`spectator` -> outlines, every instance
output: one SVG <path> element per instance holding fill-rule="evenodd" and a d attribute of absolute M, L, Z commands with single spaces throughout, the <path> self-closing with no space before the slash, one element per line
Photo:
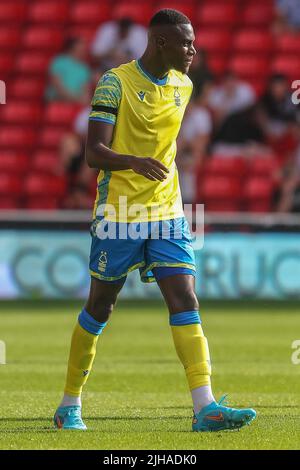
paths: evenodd
<path fill-rule="evenodd" d="M 296 122 L 297 118 L 297 108 L 293 103 L 291 99 L 291 92 L 287 77 L 281 74 L 275 74 L 271 76 L 266 92 L 261 98 L 259 103 L 264 114 L 265 124 L 265 130 L 270 138 L 275 138 L 282 137 L 289 129 L 291 123 Z"/>
<path fill-rule="evenodd" d="M 276 195 L 276 208 L 278 212 L 300 212 L 300 124 L 294 124 L 292 129 L 293 129 L 294 136 L 297 141 L 297 145 L 295 151 L 292 153 L 281 171 L 280 183 L 280 187 Z"/>
<path fill-rule="evenodd" d="M 299 161 L 297 167 L 291 168 L 288 174 L 283 179 L 281 183 L 281 187 L 278 196 L 277 212 L 293 212 L 300 213 L 300 174 Z"/>
<path fill-rule="evenodd" d="M 70 102 L 86 104 L 90 98 L 90 81 L 92 77 L 90 69 L 85 62 L 86 52 L 86 44 L 82 39 L 76 38 L 72 38 L 67 40 L 65 47 L 64 53 L 55 57 L 51 62 L 49 72 L 50 78 L 49 85 L 46 91 L 46 98 L 49 100 L 58 100 Z"/>
<path fill-rule="evenodd" d="M 193 96 L 195 99 L 201 95 L 204 86 L 207 82 L 211 82 L 213 79 L 213 74 L 210 69 L 207 63 L 207 58 L 205 50 L 200 49 L 194 57 L 192 64 L 189 70 L 189 76 L 193 83 Z"/>
<path fill-rule="evenodd" d="M 64 208 L 71 209 L 90 209 L 93 202 L 91 194 L 91 185 L 94 180 L 96 187 L 96 172 L 88 167 L 85 162 L 85 143 L 88 125 L 88 118 L 91 108 L 87 106 L 80 111 L 75 120 L 73 131 L 65 135 L 60 144 L 60 153 L 62 172 L 67 175 L 68 181 L 68 193 L 64 201 Z"/>
<path fill-rule="evenodd" d="M 224 121 L 214 136 L 214 144 L 212 148 L 212 153 L 226 157 L 227 156 L 246 156 L 270 154 L 270 149 L 266 144 L 266 138 L 264 133 L 262 113 L 258 105 L 254 105 L 248 108 L 230 115 Z"/>
<path fill-rule="evenodd" d="M 276 34 L 282 34 L 286 32 L 295 32 L 299 31 L 300 27 L 300 0 L 276 0 L 276 5 L 275 20 L 273 26 L 273 32 Z"/>
<path fill-rule="evenodd" d="M 99 27 L 92 43 L 91 53 L 97 61 L 102 70 L 107 70 L 111 68 L 138 58 L 143 54 L 147 44 L 147 34 L 146 30 L 143 26 L 135 24 L 131 18 L 122 18 L 116 21 L 110 21 L 103 24 Z"/>
<path fill-rule="evenodd" d="M 76 134 L 80 137 L 83 143 L 85 144 L 85 140 L 87 135 L 88 129 L 89 120 L 89 116 L 91 111 L 91 107 L 90 104 L 81 109 L 77 115 L 74 121 L 73 126 L 75 133 Z M 92 82 L 91 84 L 93 89 L 95 88 L 99 80 L 99 74 L 98 72 L 94 72 L 92 78 Z"/>
<path fill-rule="evenodd" d="M 177 157 L 176 161 L 178 166 L 182 198 L 184 203 L 191 203 L 195 201 L 196 193 L 196 174 L 204 159 L 210 139 L 212 131 L 212 119 L 207 107 L 207 100 L 210 84 L 208 83 L 202 88 L 202 94 L 195 100 L 191 101 L 187 109 L 186 113 L 178 139 L 177 144 Z"/>
<path fill-rule="evenodd" d="M 255 93 L 253 89 L 249 84 L 238 79 L 234 73 L 229 71 L 225 74 L 221 84 L 216 86 L 212 89 L 208 99 L 208 103 L 213 112 L 214 118 L 217 125 L 220 125 L 224 119 L 232 114 L 247 108 L 255 103 Z"/>
<path fill-rule="evenodd" d="M 74 124 L 74 130 L 77 135 L 81 137 L 82 140 L 85 144 L 86 135 L 87 137 L 89 115 L 91 111 L 91 106 L 86 106 L 78 113 L 75 119 Z"/>

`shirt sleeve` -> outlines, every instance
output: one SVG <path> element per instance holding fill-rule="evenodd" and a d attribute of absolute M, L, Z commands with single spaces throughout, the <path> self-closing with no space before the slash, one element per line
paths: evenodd
<path fill-rule="evenodd" d="M 117 75 L 110 71 L 107 71 L 101 78 L 98 83 L 91 103 L 92 109 L 89 116 L 89 120 L 93 120 L 105 122 L 115 125 L 116 121 L 119 107 L 121 99 L 121 83 Z"/>

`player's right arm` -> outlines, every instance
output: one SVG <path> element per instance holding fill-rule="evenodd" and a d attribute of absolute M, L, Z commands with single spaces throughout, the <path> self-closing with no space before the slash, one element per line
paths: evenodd
<path fill-rule="evenodd" d="M 149 179 L 163 181 L 169 171 L 162 163 L 150 157 L 140 157 L 129 155 L 119 154 L 110 149 L 110 144 L 112 140 L 114 127 L 116 121 L 121 94 L 120 85 L 119 81 L 115 74 L 108 72 L 101 78 L 95 92 L 92 102 L 92 110 L 90 114 L 87 140 L 86 145 L 86 160 L 89 167 L 94 168 L 113 171 L 131 169 Z"/>

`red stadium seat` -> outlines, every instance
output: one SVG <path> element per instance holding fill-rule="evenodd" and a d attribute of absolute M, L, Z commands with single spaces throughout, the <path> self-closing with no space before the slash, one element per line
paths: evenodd
<path fill-rule="evenodd" d="M 1 151 L 0 156 L 0 173 L 23 173 L 27 171 L 28 167 L 29 159 L 28 155 L 21 152 L 9 151 Z"/>
<path fill-rule="evenodd" d="M 38 0 L 30 6 L 28 18 L 31 22 L 48 23 L 64 23 L 68 21 L 69 11 L 69 2 L 64 0 L 60 0 L 42 1 Z"/>
<path fill-rule="evenodd" d="M 180 11 L 184 14 L 192 21 L 194 20 L 196 13 L 195 6 L 195 2 L 190 0 L 171 0 L 169 1 L 165 0 L 161 0 L 163 1 L 159 1 L 154 10 L 154 12 L 161 10 L 159 9 L 172 8 Z"/>
<path fill-rule="evenodd" d="M 255 92 L 257 97 L 259 97 L 264 94 L 265 91 L 267 86 L 267 77 L 257 77 L 259 78 L 253 77 L 247 77 L 247 81 L 251 86 Z"/>
<path fill-rule="evenodd" d="M 268 199 L 265 200 L 251 201 L 246 204 L 246 210 L 252 213 L 267 213 L 272 212 L 272 201 Z"/>
<path fill-rule="evenodd" d="M 211 28 L 209 29 L 204 29 L 200 28 L 196 33 L 195 46 L 204 50 L 210 53 L 219 52 L 229 52 L 231 45 L 232 37 L 228 30 L 223 30 Z"/>
<path fill-rule="evenodd" d="M 38 151 L 33 157 L 31 164 L 31 169 L 36 172 L 43 173 L 57 174 L 58 168 L 58 159 L 59 157 L 57 152 L 49 151 Z"/>
<path fill-rule="evenodd" d="M 20 43 L 21 33 L 19 29 L 14 29 L 10 27 L 4 26 L 0 26 L 0 49 L 15 49 L 20 46 Z"/>
<path fill-rule="evenodd" d="M 5 54 L 5 55 L 1 53 L 0 56 L 0 75 L 1 79 L 5 78 L 12 70 L 13 68 L 14 60 L 11 54 Z"/>
<path fill-rule="evenodd" d="M 24 48 L 30 49 L 45 50 L 57 51 L 63 47 L 64 35 L 63 31 L 59 29 L 55 28 L 42 27 L 38 26 L 34 26 L 27 29 L 23 35 L 22 43 Z"/>
<path fill-rule="evenodd" d="M 219 176 L 234 177 L 240 178 L 244 176 L 247 169 L 246 164 L 244 158 L 237 157 L 219 156 L 216 155 L 209 159 L 206 163 L 204 167 L 205 177 Z"/>
<path fill-rule="evenodd" d="M 234 202 L 239 201 L 242 193 L 241 184 L 240 179 L 235 177 L 215 176 L 207 176 L 202 183 L 202 187 L 201 192 L 205 203 L 218 201 L 225 202 Z"/>
<path fill-rule="evenodd" d="M 10 101 L 1 109 L 0 117 L 0 121 L 5 124 L 26 124 L 33 125 L 38 123 L 40 119 L 41 115 L 41 109 L 38 105 L 26 102 Z"/>
<path fill-rule="evenodd" d="M 295 55 L 288 55 L 284 54 L 276 57 L 272 63 L 271 66 L 272 71 L 277 73 L 281 73 L 285 75 L 291 79 L 292 80 L 298 79 L 300 76 L 300 58 L 294 54 Z"/>
<path fill-rule="evenodd" d="M 45 175 L 38 173 L 32 173 L 25 178 L 23 191 L 26 196 L 36 197 L 43 196 L 47 195 L 57 197 L 61 197 L 65 194 L 66 186 L 66 182 L 64 177 L 60 177 L 52 175 Z"/>
<path fill-rule="evenodd" d="M 233 48 L 238 52 L 251 52 L 257 54 L 263 53 L 267 54 L 271 52 L 273 48 L 273 38 L 269 32 L 252 29 L 246 29 L 240 31 L 234 35 Z"/>
<path fill-rule="evenodd" d="M 152 17 L 153 11 L 152 5 L 148 3 L 144 2 L 134 1 L 136 2 L 130 1 L 121 1 L 116 4 L 112 10 L 112 16 L 114 19 L 118 19 L 126 17 L 130 17 L 137 23 L 147 25 Z"/>
<path fill-rule="evenodd" d="M 204 5 L 200 6 L 197 12 L 197 20 L 199 24 L 220 26 L 221 27 L 229 27 L 234 25 L 238 20 L 238 14 L 236 6 L 234 2 L 226 2 L 222 2 L 204 3 Z"/>
<path fill-rule="evenodd" d="M 241 22 L 248 26 L 255 26 L 255 27 L 259 26 L 261 27 L 266 26 L 271 23 L 274 13 L 273 0 L 265 0 L 262 2 L 253 1 L 242 7 Z"/>
<path fill-rule="evenodd" d="M 26 19 L 26 14 L 28 2 L 24 0 L 16 0 L 12 1 L 2 0 L 0 2 L 0 23 L 9 24 L 20 23 Z"/>
<path fill-rule="evenodd" d="M 47 124 L 54 125 L 61 125 L 59 126 L 65 125 L 69 127 L 71 126 L 75 118 L 82 106 L 72 104 L 57 102 L 53 102 L 48 105 L 45 111 L 44 119 Z"/>
<path fill-rule="evenodd" d="M 4 126 L 0 125 L 0 149 L 20 149 L 23 151 L 32 147 L 36 142 L 36 135 L 35 131 L 31 128 L 27 128 L 24 126 Z"/>
<path fill-rule="evenodd" d="M 27 124 L 32 125 L 36 124 L 40 121 L 41 115 L 41 109 L 39 105 L 31 103 L 25 102 L 15 101 L 11 101 L 1 108 L 0 121 L 4 123 L 19 124 Z"/>
<path fill-rule="evenodd" d="M 29 210 L 56 210 L 60 208 L 61 206 L 60 202 L 60 198 L 53 196 L 41 195 L 40 194 L 38 198 L 35 196 L 31 197 L 27 197 L 25 201 L 25 208 Z"/>
<path fill-rule="evenodd" d="M 1 197 L 2 195 L 6 196 L 11 195 L 15 196 L 20 194 L 22 186 L 22 179 L 18 176 L 14 174 L 8 173 L 2 173 L 1 171 L 0 176 L 0 193 Z"/>
<path fill-rule="evenodd" d="M 228 63 L 227 58 L 223 55 L 225 54 L 209 54 L 208 57 L 208 63 L 209 67 L 214 74 L 217 75 L 223 75 L 225 71 L 226 71 L 228 67 Z"/>
<path fill-rule="evenodd" d="M 268 60 L 264 57 L 259 57 L 251 55 L 238 54 L 233 57 L 229 63 L 229 69 L 235 73 L 242 78 L 251 78 L 266 77 L 269 72 L 269 64 Z"/>
<path fill-rule="evenodd" d="M 241 204 L 239 201 L 223 200 L 217 200 L 219 201 L 212 200 L 208 200 L 204 205 L 205 211 L 212 212 L 226 212 L 224 213 L 239 212 L 241 209 Z"/>
<path fill-rule="evenodd" d="M 271 203 L 274 186 L 273 181 L 268 177 L 250 177 L 247 181 L 244 187 L 244 195 L 246 203 L 246 207 L 248 211 L 255 212 L 269 212 L 271 209 Z"/>
<path fill-rule="evenodd" d="M 293 34 L 289 33 L 291 34 L 283 34 L 278 37 L 276 43 L 276 48 L 279 53 L 295 54 L 299 53 L 300 47 L 300 34 Z"/>
<path fill-rule="evenodd" d="M 82 24 L 99 24 L 110 19 L 111 15 L 111 5 L 109 2 L 101 0 L 101 3 L 99 0 L 89 1 L 90 0 L 85 1 L 81 0 L 72 5 L 70 17 L 70 21 L 73 23 Z"/>
<path fill-rule="evenodd" d="M 39 52 L 23 52 L 17 57 L 15 65 L 15 71 L 19 74 L 36 75 L 40 75 L 44 74 L 48 71 L 48 67 L 52 54 L 47 53 L 47 54 Z"/>
<path fill-rule="evenodd" d="M 11 210 L 19 208 L 19 199 L 16 195 L 16 197 L 12 196 L 0 196 L 0 209 L 3 210 Z"/>
<path fill-rule="evenodd" d="M 42 98 L 44 94 L 45 86 L 45 82 L 43 79 L 35 78 L 17 78 L 8 83 L 8 93 L 11 97 L 20 99 L 25 100 L 38 100 Z"/>
<path fill-rule="evenodd" d="M 89 193 L 91 197 L 95 200 L 96 196 L 97 182 L 97 175 L 95 174 L 93 175 L 92 175 L 90 180 L 89 187 Z"/>
<path fill-rule="evenodd" d="M 47 126 L 40 132 L 39 137 L 38 145 L 40 148 L 47 149 L 57 149 L 57 148 L 66 132 L 65 128 L 49 127 Z"/>
<path fill-rule="evenodd" d="M 278 164 L 276 159 L 272 157 L 262 156 L 261 157 L 257 156 L 250 160 L 248 167 L 249 173 L 252 176 L 256 176 L 271 177 L 278 168 Z"/>
<path fill-rule="evenodd" d="M 67 36 L 72 37 L 77 37 L 82 39 L 86 41 L 87 45 L 89 45 L 92 41 L 95 35 L 98 25 L 94 25 L 94 27 L 91 25 L 86 26 L 84 25 L 71 25 L 67 31 Z"/>

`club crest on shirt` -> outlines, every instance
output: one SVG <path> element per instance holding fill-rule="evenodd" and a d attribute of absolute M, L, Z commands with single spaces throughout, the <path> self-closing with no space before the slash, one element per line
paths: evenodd
<path fill-rule="evenodd" d="M 180 105 L 181 107 L 181 97 L 180 93 L 178 89 L 178 87 L 174 87 L 174 97 L 175 105 L 179 107 Z"/>
<path fill-rule="evenodd" d="M 103 251 L 101 251 L 99 259 L 98 270 L 101 272 L 105 272 L 107 263 L 107 252 Z"/>

